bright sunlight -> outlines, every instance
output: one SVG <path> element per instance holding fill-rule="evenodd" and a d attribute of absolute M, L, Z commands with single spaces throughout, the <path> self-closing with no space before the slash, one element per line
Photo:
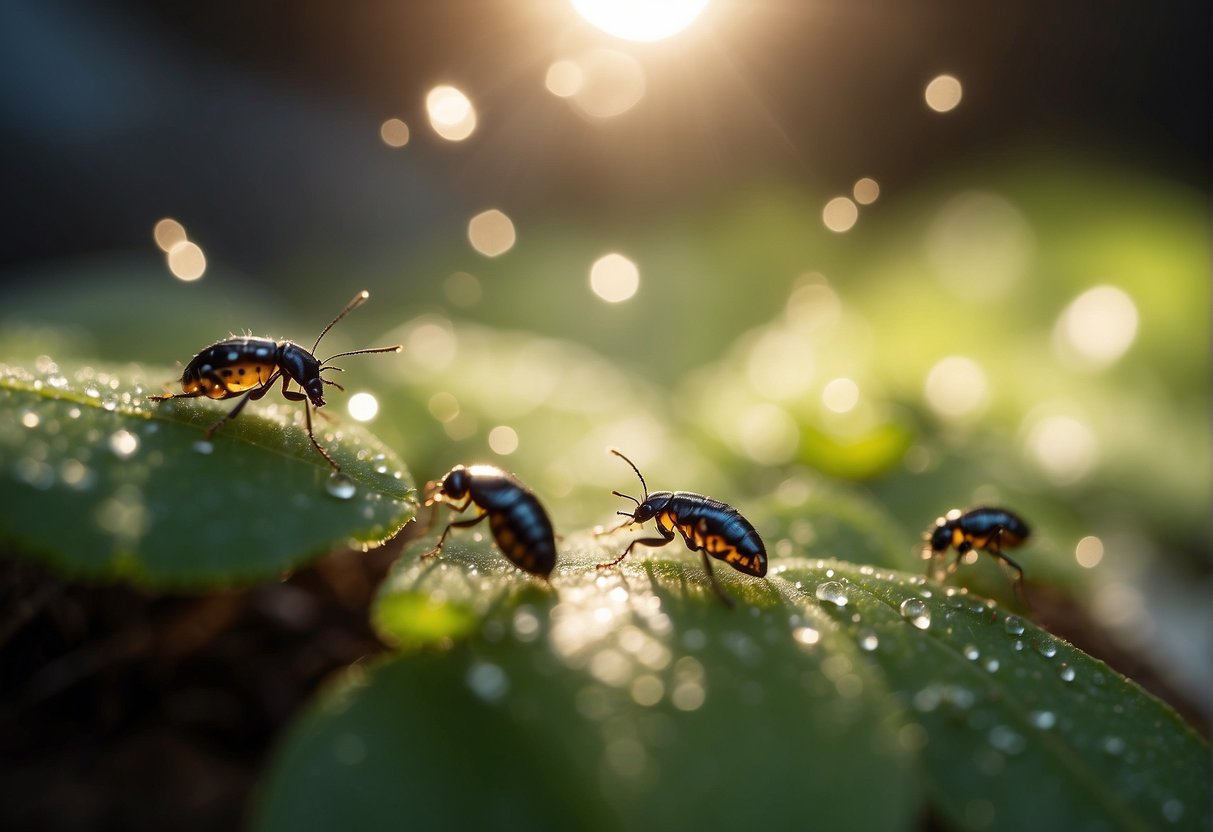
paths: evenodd
<path fill-rule="evenodd" d="M 572 5 L 585 20 L 604 32 L 624 39 L 641 42 L 649 42 L 661 40 L 682 32 L 695 20 L 707 5 L 708 0 L 572 0 Z"/>

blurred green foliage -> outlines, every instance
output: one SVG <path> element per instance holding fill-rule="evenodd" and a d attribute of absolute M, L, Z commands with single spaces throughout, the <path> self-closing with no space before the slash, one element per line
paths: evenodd
<path fill-rule="evenodd" d="M 702 574 L 695 558 L 668 551 L 624 571 L 674 609 L 675 633 L 713 633 L 712 661 L 711 725 L 692 733 L 722 748 L 743 748 L 748 765 L 805 765 L 816 819 L 825 805 L 845 826 L 916 817 L 912 767 L 927 769 L 933 803 L 956 825 L 1023 827 L 1036 800 L 1070 818 L 1097 813 L 1133 828 L 1207 816 L 1198 799 L 1163 794 L 1199 741 L 1188 735 L 1174 760 L 1150 737 L 1185 733 L 1171 714 L 1092 660 L 1059 643 L 1060 658 L 1016 649 L 990 606 L 976 616 L 936 595 L 931 615 L 950 624 L 921 635 L 895 612 L 907 581 L 804 560 L 817 556 L 916 572 L 921 530 L 950 508 L 986 502 L 1014 508 L 1035 530 L 1019 559 L 1031 584 L 1050 584 L 1161 664 L 1206 632 L 1210 600 L 1182 594 L 1210 574 L 1209 207 L 1202 195 L 1168 183 L 1034 157 L 967 171 L 911 194 L 883 195 L 845 235 L 823 229 L 820 196 L 761 186 L 712 206 L 603 222 L 590 213 L 521 224 L 516 249 L 492 261 L 474 254 L 460 235 L 334 272 L 304 263 L 256 288 L 217 267 L 200 284 L 178 285 L 156 264 L 79 264 L 70 275 L 42 275 L 9 299 L 0 326 L 0 358 L 31 368 L 42 354 L 85 362 L 109 359 L 165 366 L 234 331 L 291 338 L 306 345 L 354 289 L 371 288 L 372 301 L 326 338 L 325 353 L 400 340 L 404 354 L 349 365 L 341 381 L 381 403 L 370 430 L 426 481 L 457 463 L 490 462 L 515 471 L 542 498 L 560 531 L 615 522 L 613 489 L 635 494 L 640 484 L 605 448 L 620 447 L 644 470 L 650 489 L 691 490 L 722 498 L 744 512 L 764 534 L 783 584 L 821 585 L 829 567 L 859 591 L 851 608 L 876 634 L 882 649 L 859 661 L 860 623 L 804 594 L 731 582 L 743 602 L 733 614 L 691 595 Z M 299 727 L 268 790 L 266 825 L 326 817 L 314 799 L 332 782 L 338 818 L 376 818 L 411 772 L 439 818 L 467 786 L 492 790 L 503 818 L 651 820 L 666 809 L 654 795 L 635 797 L 598 764 L 612 741 L 574 711 L 582 679 L 546 651 L 504 636 L 525 606 L 543 628 L 559 606 L 480 545 L 423 568 L 407 554 L 375 613 L 382 632 L 406 646 L 443 645 L 391 658 L 330 694 Z M 829 689 L 775 693 L 786 663 L 767 657 L 733 684 L 721 677 L 732 632 L 829 679 L 826 663 L 843 655 L 862 678 L 862 739 L 840 749 L 811 705 L 838 705 Z M 1133 323 L 1108 330 L 1106 308 L 1081 324 L 1125 350 L 1087 354 L 1068 325 L 1075 300 L 1103 285 L 1130 299 Z M 640 265 L 640 291 L 632 301 L 606 305 L 586 285 L 589 263 L 616 249 Z M 729 760 L 646 739 L 642 747 L 661 768 L 699 771 L 718 793 Z M 1009 602 L 1009 582 L 986 557 L 953 580 Z M 512 694 L 506 704 L 486 702 L 463 684 L 487 664 L 507 674 Z M 592 557 L 583 546 L 553 580 L 558 592 L 605 592 L 587 577 Z M 466 717 L 469 752 L 450 746 L 425 709 Z M 822 643 L 806 656 L 785 636 L 789 614 L 811 622 Z M 240 417 L 246 431 L 281 430 L 277 408 L 261 401 Z M 492 784 L 519 771 L 549 773 L 541 797 Z M 1172 661 L 1166 673 L 1191 690 L 1207 690 L 1207 667 Z M 865 758 L 880 769 L 841 800 L 842 781 Z M 622 724 L 646 725 L 641 708 L 617 690 Z M 909 707 L 930 739 L 924 752 L 904 730 Z M 1080 667 L 1082 684 L 1063 685 L 1041 667 Z M 747 680 L 780 703 L 748 711 Z M 452 775 L 472 757 L 476 776 L 447 785 L 429 770 Z M 967 646 L 1010 671 L 999 675 L 965 657 Z M 497 713 L 525 699 L 544 703 L 544 713 Z M 1090 536 L 1099 555 L 1079 563 L 1075 546 Z M 1107 723 L 1132 718 L 1109 751 Z M 891 784 L 888 799 L 869 801 L 870 781 Z M 947 697 L 958 685 L 973 693 L 969 708 Z M 744 791 L 729 797 L 728 812 L 745 815 Z M 919 708 L 918 694 L 935 688 L 937 707 Z M 3 459 L 6 488 L 13 488 L 12 459 Z M 799 741 L 767 736 L 782 727 Z"/>

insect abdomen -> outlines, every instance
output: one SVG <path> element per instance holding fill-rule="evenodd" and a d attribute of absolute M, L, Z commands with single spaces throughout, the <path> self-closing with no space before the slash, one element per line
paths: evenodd
<path fill-rule="evenodd" d="M 482 474 L 474 477 L 469 490 L 472 500 L 489 514 L 490 529 L 498 546 L 510 561 L 528 573 L 547 577 L 555 567 L 556 551 L 553 528 L 546 512 L 536 497 L 519 482 L 502 472 L 500 476 Z"/>
<path fill-rule="evenodd" d="M 1030 530 L 1026 523 L 1016 515 L 1003 509 L 989 508 L 977 508 L 966 513 L 957 520 L 958 527 L 976 548 L 984 548 L 995 534 L 998 533 L 998 544 L 1000 548 L 1011 548 L 1022 544 L 1029 535 Z"/>
<path fill-rule="evenodd" d="M 739 571 L 760 577 L 765 576 L 767 571 L 767 554 L 759 533 L 736 509 L 718 500 L 690 492 L 676 492 L 663 514 L 668 515 L 667 527 L 678 526 L 685 538 L 714 558 L 724 561 Z"/>
<path fill-rule="evenodd" d="M 278 368 L 276 343 L 268 339 L 247 337 L 221 341 L 199 352 L 189 363 L 183 372 L 182 387 L 185 393 L 200 393 L 214 399 L 223 399 L 266 384 Z"/>

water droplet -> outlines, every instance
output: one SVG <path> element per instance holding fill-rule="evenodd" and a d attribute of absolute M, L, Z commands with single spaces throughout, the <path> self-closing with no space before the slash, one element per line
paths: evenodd
<path fill-rule="evenodd" d="M 34 428 L 38 426 L 40 422 L 40 418 L 38 414 L 32 411 L 26 411 L 22 414 L 21 423 L 28 428 Z"/>
<path fill-rule="evenodd" d="M 486 662 L 480 662 L 473 665 L 468 669 L 465 680 L 472 692 L 485 701 L 492 702 L 500 701 L 506 694 L 509 686 L 508 679 L 504 671 L 497 665 Z"/>
<path fill-rule="evenodd" d="M 1115 736 L 1109 736 L 1104 739 L 1102 746 L 1105 753 L 1113 756 L 1117 756 L 1124 752 L 1126 746 L 1125 742 L 1122 738 Z"/>
<path fill-rule="evenodd" d="M 205 455 L 209 455 L 213 452 L 214 448 L 213 444 L 209 441 L 205 440 L 199 440 L 193 443 L 192 448 L 195 452 Z"/>
<path fill-rule="evenodd" d="M 1030 717 L 1033 725 L 1042 730 L 1050 730 L 1056 723 L 1056 717 L 1054 713 L 1050 711 L 1034 711 Z"/>
<path fill-rule="evenodd" d="M 1016 652 L 1022 652 L 1024 648 L 1024 643 L 1022 639 L 1017 639 L 1014 643 L 1014 648 Z"/>
<path fill-rule="evenodd" d="M 826 581 L 817 586 L 815 593 L 817 599 L 826 602 L 831 603 L 838 607 L 846 606 L 848 599 L 844 588 L 841 583 L 834 581 Z"/>
<path fill-rule="evenodd" d="M 991 658 L 987 660 L 985 666 L 986 670 L 991 673 L 996 672 L 1000 666 L 1000 661 L 996 658 Z"/>
<path fill-rule="evenodd" d="M 962 652 L 966 659 L 972 661 L 976 661 L 980 656 L 980 651 L 975 645 L 969 644 L 964 647 Z"/>
<path fill-rule="evenodd" d="M 930 612 L 923 600 L 915 596 L 904 600 L 901 604 L 899 610 L 901 615 L 914 626 L 922 630 L 928 629 L 931 622 Z"/>
<path fill-rule="evenodd" d="M 1066 682 L 1071 682 L 1075 679 L 1076 675 L 1074 668 L 1063 663 L 1059 671 L 1059 674 L 1062 680 Z"/>
<path fill-rule="evenodd" d="M 339 499 L 346 500 L 352 498 L 355 494 L 357 489 L 353 481 L 348 477 L 343 474 L 338 473 L 334 473 L 329 479 L 326 485 L 326 489 L 329 494 Z"/>
<path fill-rule="evenodd" d="M 109 445 L 111 450 L 118 458 L 123 459 L 129 458 L 138 450 L 139 442 L 138 436 L 124 429 L 119 429 L 109 436 Z"/>
<path fill-rule="evenodd" d="M 1057 646 L 1052 640 L 1046 637 L 1042 637 L 1033 644 L 1039 654 L 1046 658 L 1053 658 L 1057 653 Z"/>
<path fill-rule="evenodd" d="M 1002 725 L 998 725 L 991 729 L 988 735 L 988 740 L 993 747 L 1007 754 L 1017 754 L 1023 751 L 1026 746 L 1025 739 L 1009 727 Z"/>
<path fill-rule="evenodd" d="M 877 635 L 872 630 L 867 630 L 859 633 L 859 646 L 864 650 L 870 652 L 876 650 L 879 645 L 879 640 Z"/>
<path fill-rule="evenodd" d="M 1011 635 L 1018 636 L 1023 634 L 1025 630 L 1025 626 L 1022 620 L 1018 616 L 1008 615 L 1004 620 L 1004 628 L 1007 633 Z"/>

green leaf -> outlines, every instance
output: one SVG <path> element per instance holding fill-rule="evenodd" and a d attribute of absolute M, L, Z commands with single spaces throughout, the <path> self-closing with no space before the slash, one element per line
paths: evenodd
<path fill-rule="evenodd" d="M 414 542 L 384 586 L 374 619 L 384 637 L 408 649 L 338 681 L 296 726 L 283 746 L 265 784 L 255 826 L 263 830 L 465 827 L 492 823 L 537 828 L 747 828 L 751 826 L 876 829 L 918 828 L 924 802 L 960 829 L 1206 828 L 1209 749 L 1171 710 L 1094 659 L 980 599 L 917 578 L 834 561 L 779 558 L 767 579 L 748 578 L 718 563 L 714 572 L 737 604 L 729 610 L 712 594 L 698 556 L 677 545 L 631 557 L 618 569 L 597 570 L 594 565 L 617 554 L 628 536 L 566 538 L 550 585 L 519 572 L 498 553 L 486 533 L 455 532 L 439 557 L 418 560 L 433 539 Z M 421 624 L 400 612 L 411 605 L 428 610 Z"/>
<path fill-rule="evenodd" d="M 250 406 L 207 441 L 203 430 L 234 405 L 197 399 L 152 403 L 145 397 L 162 391 L 174 372 L 150 372 L 133 365 L 111 370 L 82 366 L 63 369 L 44 357 L 32 371 L 0 364 L 0 537 L 21 553 L 41 558 L 69 574 L 93 578 L 125 578 L 138 583 L 166 587 L 215 586 L 275 577 L 312 557 L 346 545 L 374 546 L 394 534 L 413 516 L 412 481 L 397 457 L 363 429 L 318 417 L 315 424 L 317 438 L 342 467 L 344 480 L 330 478 L 331 469 L 311 447 L 302 425 L 301 405 L 270 396 Z"/>

